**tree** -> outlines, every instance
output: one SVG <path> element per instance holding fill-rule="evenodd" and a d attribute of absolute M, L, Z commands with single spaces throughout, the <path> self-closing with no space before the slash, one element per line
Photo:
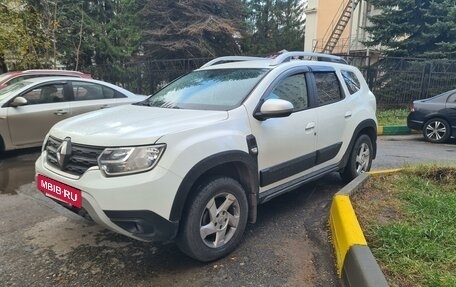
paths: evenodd
<path fill-rule="evenodd" d="M 244 53 L 256 55 L 266 54 L 279 51 L 283 49 L 292 50 L 302 50 L 304 37 L 304 20 L 303 18 L 304 2 L 299 0 L 244 0 L 244 4 L 247 10 L 246 17 L 246 33 L 243 38 L 242 47 Z"/>
<path fill-rule="evenodd" d="M 58 24 L 57 19 L 57 15 L 58 1 L 50 0 L 23 0 L 26 4 L 26 9 L 32 12 L 37 18 L 35 22 L 35 27 L 36 32 L 32 34 L 36 37 L 38 35 L 43 38 L 43 40 L 47 42 L 46 46 L 40 52 L 40 58 L 42 58 L 40 61 L 50 68 L 51 65 L 54 69 L 57 64 L 57 60 L 56 33 Z"/>
<path fill-rule="evenodd" d="M 91 1 L 87 0 L 79 2 L 68 0 L 60 0 L 59 6 L 58 23 L 58 39 L 57 44 L 61 59 L 66 66 L 75 69 L 85 69 L 94 65 L 115 65 L 123 62 L 135 55 L 138 50 L 140 37 L 140 30 L 139 23 L 135 15 L 139 9 L 136 0 L 109 0 Z"/>
<path fill-rule="evenodd" d="M 49 67 L 50 63 L 45 56 L 48 50 L 51 46 L 51 41 L 43 31 L 41 24 L 41 16 L 34 6 L 28 4 L 27 1 L 17 0 L 13 0 L 0 4 L 0 62 L 4 70 L 6 59 L 10 62 L 11 68 L 16 69 L 41 68 Z"/>
<path fill-rule="evenodd" d="M 366 44 L 370 46 L 380 45 L 390 48 L 385 51 L 388 55 L 397 56 L 405 56 L 451 58 L 456 58 L 456 2 L 452 0 L 371 0 L 370 3 L 382 10 L 381 14 L 370 17 L 372 23 L 372 27 L 366 27 L 367 31 L 371 33 L 372 37 Z"/>
<path fill-rule="evenodd" d="M 144 55 L 159 58 L 179 58 L 212 57 L 223 55 L 240 54 L 240 49 L 237 38 L 242 17 L 242 4 L 240 0 L 182 0 L 178 1 L 168 0 L 142 0 L 143 9 L 140 11 L 140 15 L 143 29 L 142 34 L 142 43 Z"/>

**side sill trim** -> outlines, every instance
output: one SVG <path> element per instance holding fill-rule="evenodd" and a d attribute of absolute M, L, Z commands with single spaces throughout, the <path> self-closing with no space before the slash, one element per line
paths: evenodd
<path fill-rule="evenodd" d="M 338 164 L 334 164 L 329 166 L 313 172 L 309 174 L 296 179 L 289 182 L 281 185 L 260 193 L 259 196 L 259 203 L 261 204 L 266 202 L 280 195 L 295 189 L 309 182 L 320 178 L 329 173 L 334 172 L 339 170 Z"/>

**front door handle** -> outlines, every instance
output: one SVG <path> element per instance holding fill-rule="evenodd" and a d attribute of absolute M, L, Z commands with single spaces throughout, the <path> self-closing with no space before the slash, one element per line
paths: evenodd
<path fill-rule="evenodd" d="M 348 111 L 350 112 L 346 112 L 344 116 L 344 118 L 348 119 L 349 118 L 352 116 L 352 112 Z"/>
<path fill-rule="evenodd" d="M 59 116 L 67 114 L 69 112 L 66 110 L 57 110 L 59 111 L 55 111 L 54 114 Z"/>
<path fill-rule="evenodd" d="M 99 108 L 102 109 L 109 108 L 110 106 L 106 104 L 107 105 L 103 105 Z"/>
<path fill-rule="evenodd" d="M 310 124 L 309 122 L 305 128 L 305 131 L 309 131 L 315 128 L 315 124 L 314 122 L 310 122 Z"/>

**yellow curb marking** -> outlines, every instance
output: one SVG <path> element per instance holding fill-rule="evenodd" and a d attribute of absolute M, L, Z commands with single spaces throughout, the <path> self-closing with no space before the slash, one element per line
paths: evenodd
<path fill-rule="evenodd" d="M 383 135 L 383 126 L 378 126 L 377 135 Z"/>
<path fill-rule="evenodd" d="M 367 172 L 371 175 L 376 175 L 387 174 L 397 172 L 404 170 L 404 168 L 397 168 L 399 169 L 395 169 L 379 170 Z"/>
<path fill-rule="evenodd" d="M 341 276 L 342 268 L 345 257 L 350 247 L 354 245 L 367 245 L 364 235 L 358 221 L 348 195 L 335 195 L 333 199 L 330 211 L 330 228 L 331 230 L 333 243 L 336 255 L 337 271 L 340 278 Z"/>

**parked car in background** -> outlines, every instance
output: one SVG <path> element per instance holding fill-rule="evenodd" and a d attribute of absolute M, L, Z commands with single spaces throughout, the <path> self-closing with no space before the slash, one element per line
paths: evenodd
<path fill-rule="evenodd" d="M 73 116 L 95 110 L 141 101 L 144 97 L 136 95 L 122 88 L 105 82 L 89 79 L 61 77 L 48 77 L 46 78 L 34 78 L 21 81 L 11 85 L 4 89 L 0 90 L 0 151 L 37 146 L 41 145 L 46 134 L 51 127 L 59 121 Z"/>
<path fill-rule="evenodd" d="M 424 138 L 428 141 L 436 143 L 442 143 L 447 141 L 451 136 L 456 137 L 456 89 L 438 95 L 434 97 L 422 100 L 414 100 L 412 109 L 407 119 L 407 124 L 410 129 L 422 131 Z"/>
<path fill-rule="evenodd" d="M 4 73 L 0 75 L 0 90 L 12 84 L 22 80 L 38 77 L 61 76 L 75 77 L 82 78 L 87 78 L 92 79 L 91 75 L 76 71 L 60 70 L 46 70 L 34 69 L 36 70 L 15 71 Z"/>

